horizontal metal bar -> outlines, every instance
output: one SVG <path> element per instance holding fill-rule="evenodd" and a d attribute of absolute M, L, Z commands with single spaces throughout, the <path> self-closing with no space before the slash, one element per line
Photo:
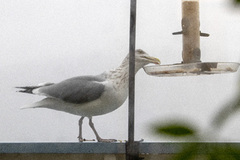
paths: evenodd
<path fill-rule="evenodd" d="M 63 153 L 94 154 L 125 154 L 126 150 L 125 149 L 125 143 L 0 143 L 0 154 L 7 153 L 9 154 L 14 153 L 23 153 L 21 154 L 28 153 Z M 152 143 L 142 142 L 144 143 L 140 143 L 140 154 L 174 154 L 178 153 L 181 149 L 187 145 L 189 145 L 196 144 L 202 146 L 199 148 L 212 147 L 210 146 L 227 147 L 232 146 L 240 148 L 240 143 Z"/>
<path fill-rule="evenodd" d="M 125 143 L 0 143 L 0 153 L 97 153 L 125 153 Z"/>

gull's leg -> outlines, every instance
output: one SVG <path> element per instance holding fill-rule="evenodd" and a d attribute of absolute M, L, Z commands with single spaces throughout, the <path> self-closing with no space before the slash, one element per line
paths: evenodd
<path fill-rule="evenodd" d="M 79 142 L 88 141 L 96 141 L 94 139 L 90 140 L 86 140 L 86 139 L 82 137 L 82 129 L 83 119 L 86 117 L 81 117 L 79 120 L 79 137 L 78 135 Z"/>
<path fill-rule="evenodd" d="M 79 137 L 78 135 L 79 142 L 83 142 L 84 140 L 82 137 L 82 127 L 83 119 L 86 117 L 81 117 L 79 120 Z"/>
<path fill-rule="evenodd" d="M 92 121 L 92 117 L 89 117 L 89 125 L 92 129 L 95 135 L 97 140 L 99 141 L 97 142 L 115 142 L 118 140 L 112 139 L 102 139 L 98 134 L 96 130 Z"/>

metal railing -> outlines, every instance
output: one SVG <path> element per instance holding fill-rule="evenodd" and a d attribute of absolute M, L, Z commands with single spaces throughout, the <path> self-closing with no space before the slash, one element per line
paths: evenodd
<path fill-rule="evenodd" d="M 110 158 L 102 158 L 105 157 L 112 157 L 111 160 L 123 160 L 127 157 L 123 156 L 126 154 L 126 143 L 92 143 L 88 142 L 86 143 L 0 143 L 0 159 L 9 160 L 7 159 L 15 160 L 20 158 L 24 159 L 24 157 L 29 157 L 33 159 L 37 159 L 45 155 L 50 155 L 47 157 L 53 159 L 58 159 L 59 156 L 67 158 L 70 155 L 75 155 L 74 159 L 82 159 L 81 156 L 86 160 L 91 159 L 106 159 L 108 160 Z M 206 157 L 214 151 L 211 149 L 217 146 L 220 150 L 226 148 L 232 148 L 230 147 L 240 148 L 240 143 L 205 143 L 201 142 L 197 143 L 163 143 L 165 142 L 157 143 L 152 143 L 140 142 L 139 145 L 139 154 L 137 158 L 147 160 L 167 158 L 166 157 L 170 158 L 176 155 L 182 151 L 187 147 L 195 146 L 198 145 L 198 151 L 196 152 L 201 158 Z M 219 155 L 224 154 L 229 154 L 226 152 L 218 152 Z M 237 153 L 234 155 L 240 159 L 240 154 Z M 206 148 L 210 148 L 207 151 Z M 55 156 L 58 155 L 58 157 Z"/>
<path fill-rule="evenodd" d="M 83 143 L 0 143 L 0 154 L 10 154 L 17 153 L 21 154 L 30 153 L 55 153 L 90 154 L 126 154 L 126 143 L 99 143 L 85 142 Z M 161 142 L 155 142 L 151 143 L 149 142 L 140 142 L 139 145 L 139 154 L 143 155 L 146 154 L 175 154 L 179 153 L 182 149 L 188 145 L 196 144 L 199 145 L 200 150 L 199 151 L 200 154 L 208 154 L 203 150 L 207 147 L 212 147 L 216 146 L 225 147 L 231 146 L 236 147 L 240 147 L 240 143 L 232 143 L 202 142 L 194 143 L 196 142 L 181 142 L 177 143 Z"/>

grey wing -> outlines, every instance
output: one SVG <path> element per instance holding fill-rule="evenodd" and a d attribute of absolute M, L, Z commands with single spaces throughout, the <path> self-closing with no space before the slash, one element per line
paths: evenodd
<path fill-rule="evenodd" d="M 89 102 L 95 100 L 101 96 L 103 94 L 105 86 L 101 82 L 105 81 L 103 80 L 93 76 L 87 76 L 83 77 L 77 77 L 69 79 L 59 83 L 44 87 L 38 89 L 38 93 L 48 96 L 57 98 L 67 102 L 79 104 L 80 103 L 84 103 Z"/>

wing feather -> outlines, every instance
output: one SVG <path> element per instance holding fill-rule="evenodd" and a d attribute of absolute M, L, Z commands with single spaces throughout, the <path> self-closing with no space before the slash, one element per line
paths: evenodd
<path fill-rule="evenodd" d="M 82 77 L 77 77 L 66 80 L 59 83 L 37 89 L 37 94 L 42 94 L 48 97 L 52 97 L 60 99 L 67 102 L 74 103 L 84 103 L 89 102 L 95 100 L 100 97 L 103 93 L 106 86 L 102 83 L 105 79 L 95 76 L 80 76 Z"/>

